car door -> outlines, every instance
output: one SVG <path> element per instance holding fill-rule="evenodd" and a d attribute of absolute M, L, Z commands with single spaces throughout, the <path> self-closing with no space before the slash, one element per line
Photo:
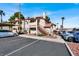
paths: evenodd
<path fill-rule="evenodd" d="M 6 32 L 0 32 L 0 37 L 4 37 L 8 36 L 8 33 Z"/>
<path fill-rule="evenodd" d="M 79 41 L 79 32 L 75 32 L 77 33 L 74 33 L 75 39 L 75 41 Z"/>

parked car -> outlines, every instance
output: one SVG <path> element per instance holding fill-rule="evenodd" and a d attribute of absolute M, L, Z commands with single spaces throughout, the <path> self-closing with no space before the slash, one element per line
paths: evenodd
<path fill-rule="evenodd" d="M 64 36 L 66 33 L 66 31 L 60 31 L 59 34 L 63 39 L 64 37 Z"/>
<path fill-rule="evenodd" d="M 68 41 L 74 41 L 74 37 L 73 33 L 75 33 L 73 31 L 69 31 L 65 33 L 67 34 L 64 35 L 64 39 Z"/>
<path fill-rule="evenodd" d="M 79 28 L 73 28 L 73 31 L 79 31 Z"/>
<path fill-rule="evenodd" d="M 61 34 L 60 34 L 63 39 L 67 41 L 74 41 L 74 36 L 72 31 L 62 31 Z"/>
<path fill-rule="evenodd" d="M 60 31 L 60 35 L 64 40 L 68 41 L 72 41 L 79 42 L 79 31 L 62 31 L 61 33 Z"/>
<path fill-rule="evenodd" d="M 77 32 L 74 32 L 73 36 L 74 34 L 74 41 L 79 42 L 79 31 L 75 31 Z"/>
<path fill-rule="evenodd" d="M 7 30 L 0 30 L 0 37 L 6 37 L 13 36 L 17 36 L 18 34 L 14 32 Z"/>

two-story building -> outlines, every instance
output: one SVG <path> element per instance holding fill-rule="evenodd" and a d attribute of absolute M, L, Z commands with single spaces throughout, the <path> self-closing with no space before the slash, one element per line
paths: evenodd
<path fill-rule="evenodd" d="M 20 20 L 16 18 L 15 20 L 15 24 L 16 26 L 12 27 L 17 29 L 17 33 L 18 32 L 20 31 L 25 33 L 26 32 L 28 34 L 43 35 L 52 35 L 53 31 L 53 27 L 54 29 L 56 25 L 50 21 L 47 21 L 45 17 L 46 17 L 45 13 L 43 16 L 32 17 L 32 18 L 29 17 L 25 19 L 20 19 Z M 19 21 L 21 21 L 21 24 L 19 24 Z M 20 29 L 20 30 L 19 31 L 19 29 Z"/>

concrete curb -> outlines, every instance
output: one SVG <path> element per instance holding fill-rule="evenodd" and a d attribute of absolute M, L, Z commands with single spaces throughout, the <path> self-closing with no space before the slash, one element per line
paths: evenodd
<path fill-rule="evenodd" d="M 20 35 L 18 36 L 23 37 L 35 39 L 48 41 L 61 43 L 65 43 L 63 40 L 62 42 L 54 39 L 54 40 L 50 38 L 41 37 L 37 36 L 32 36 L 24 35 Z"/>
<path fill-rule="evenodd" d="M 65 42 L 66 47 L 71 55 L 71 56 L 75 56 L 71 50 L 67 43 Z"/>

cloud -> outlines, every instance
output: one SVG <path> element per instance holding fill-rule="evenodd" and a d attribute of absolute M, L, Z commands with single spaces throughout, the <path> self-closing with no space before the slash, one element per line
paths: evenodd
<path fill-rule="evenodd" d="M 51 12 L 50 17 L 52 22 L 57 23 L 59 23 L 59 28 L 61 24 L 61 17 L 64 16 L 65 18 L 64 23 L 64 27 L 68 28 L 72 27 L 70 28 L 79 27 L 79 8 L 71 8 L 73 9 L 68 9 L 55 11 Z"/>

